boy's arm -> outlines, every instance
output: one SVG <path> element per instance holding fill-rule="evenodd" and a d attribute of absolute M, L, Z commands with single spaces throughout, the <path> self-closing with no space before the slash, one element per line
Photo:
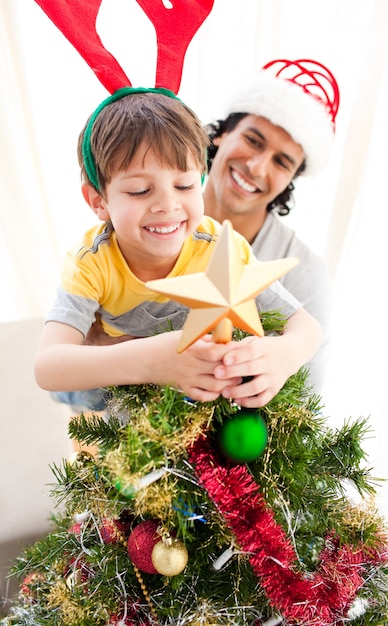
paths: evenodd
<path fill-rule="evenodd" d="M 229 350 L 223 359 L 223 364 L 215 368 L 214 375 L 221 380 L 233 377 L 254 377 L 247 382 L 239 385 L 227 386 L 222 393 L 225 397 L 232 398 L 240 405 L 249 408 L 261 407 L 268 403 L 279 391 L 290 376 L 294 374 L 311 359 L 318 349 L 322 340 L 322 330 L 319 322 L 304 309 L 300 307 L 288 320 L 281 335 L 273 337 L 247 337 L 240 342 L 229 344 Z"/>
<path fill-rule="evenodd" d="M 227 346 L 215 344 L 205 338 L 196 342 L 192 347 L 178 355 L 177 350 L 182 331 L 169 332 L 146 338 L 138 338 L 111 345 L 86 345 L 84 337 L 81 332 L 70 326 L 56 322 L 46 322 L 35 360 L 35 375 L 38 386 L 51 391 L 71 391 L 118 385 L 143 384 L 150 383 L 175 386 L 194 400 L 209 401 L 216 399 L 227 385 L 237 385 L 242 379 L 234 377 L 221 380 L 214 378 L 213 371 L 217 365 L 221 365 Z"/>

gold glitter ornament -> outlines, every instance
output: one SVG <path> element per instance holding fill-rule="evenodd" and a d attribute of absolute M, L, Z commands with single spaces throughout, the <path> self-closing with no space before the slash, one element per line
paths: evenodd
<path fill-rule="evenodd" d="M 151 559 L 154 566 L 158 573 L 170 577 L 180 574 L 186 567 L 188 560 L 188 553 L 186 548 L 180 540 L 169 537 L 168 538 L 164 538 L 154 546 L 151 555 Z"/>
<path fill-rule="evenodd" d="M 94 456 L 90 453 L 86 451 L 75 451 L 69 456 L 68 461 L 69 465 L 79 467 L 83 467 L 86 463 L 94 461 Z"/>

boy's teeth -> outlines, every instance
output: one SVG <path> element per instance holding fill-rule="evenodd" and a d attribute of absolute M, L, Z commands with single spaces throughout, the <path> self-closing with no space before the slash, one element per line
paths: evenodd
<path fill-rule="evenodd" d="M 236 171 L 232 170 L 231 174 L 233 178 L 237 183 L 240 186 L 245 190 L 252 193 L 258 190 L 257 189 L 256 187 L 246 182 Z"/>
<path fill-rule="evenodd" d="M 166 227 L 153 227 L 149 226 L 148 229 L 150 232 L 154 232 L 158 233 L 163 234 L 171 233 L 179 228 L 180 224 L 176 224 Z"/>

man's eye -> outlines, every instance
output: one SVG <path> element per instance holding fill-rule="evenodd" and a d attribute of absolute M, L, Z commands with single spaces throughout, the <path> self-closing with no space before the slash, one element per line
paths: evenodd
<path fill-rule="evenodd" d="M 262 143 L 262 141 L 257 138 L 258 137 L 247 135 L 249 136 L 246 136 L 247 141 L 253 146 L 256 147 L 261 147 Z"/>
<path fill-rule="evenodd" d="M 281 158 L 277 158 L 276 161 L 279 166 L 284 169 L 288 170 L 289 168 L 289 163 L 285 160 Z"/>

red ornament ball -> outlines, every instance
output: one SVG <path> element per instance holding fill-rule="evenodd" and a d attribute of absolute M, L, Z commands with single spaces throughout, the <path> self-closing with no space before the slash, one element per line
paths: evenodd
<path fill-rule="evenodd" d="M 32 572 L 28 574 L 23 580 L 21 585 L 20 590 L 23 596 L 25 596 L 28 600 L 32 601 L 37 599 L 39 588 L 39 583 L 45 580 L 44 574 L 37 572 Z"/>
<path fill-rule="evenodd" d="M 153 565 L 151 556 L 154 546 L 162 539 L 158 532 L 158 528 L 161 523 L 157 520 L 147 520 L 136 526 L 129 537 L 127 547 L 129 556 L 136 567 L 143 572 L 153 574 L 157 574 L 158 572 Z"/>
<path fill-rule="evenodd" d="M 140 623 L 143 626 L 151 626 L 155 623 L 152 619 L 148 619 L 148 617 L 143 615 L 139 618 L 139 611 L 141 607 L 141 603 L 139 601 L 135 601 L 131 603 L 127 603 L 126 610 L 126 616 L 115 614 L 111 616 L 106 626 L 139 626 Z"/>
<path fill-rule="evenodd" d="M 81 535 L 82 533 L 82 524 L 80 523 L 76 523 L 69 527 L 68 532 L 70 534 L 74 534 L 78 539 Z"/>
<path fill-rule="evenodd" d="M 71 589 L 79 585 L 86 583 L 89 579 L 94 577 L 94 572 L 90 565 L 80 558 L 73 557 L 66 566 L 63 574 L 67 584 L 70 590 Z"/>
<path fill-rule="evenodd" d="M 104 518 L 102 521 L 100 528 L 100 532 L 103 542 L 107 544 L 113 544 L 117 543 L 121 540 L 124 535 L 125 531 L 125 525 L 118 520 L 114 519 Z"/>
<path fill-rule="evenodd" d="M 107 626 L 135 626 L 136 622 L 130 617 L 126 617 L 125 619 L 117 616 L 118 615 L 112 615 Z"/>

